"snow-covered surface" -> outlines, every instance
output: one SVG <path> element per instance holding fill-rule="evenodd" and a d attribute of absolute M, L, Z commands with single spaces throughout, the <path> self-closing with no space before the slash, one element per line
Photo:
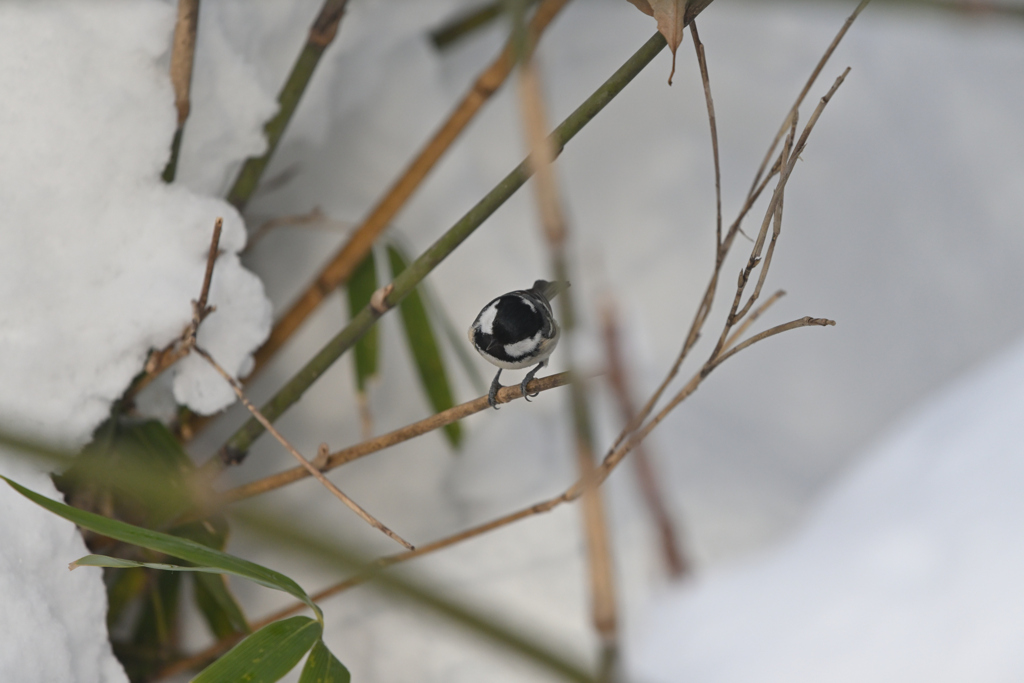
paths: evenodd
<path fill-rule="evenodd" d="M 107 599 L 100 568 L 81 568 L 69 573 L 68 563 L 89 553 L 75 526 L 46 512 L 0 481 L 0 601 L 0 670 L 3 680 L 31 683 L 127 683 L 127 678 L 111 650 L 105 625 Z M 44 495 L 60 498 L 49 477 L 26 463 L 6 458 L 0 460 L 0 473 Z"/>
<path fill-rule="evenodd" d="M 259 279 L 241 266 L 237 253 L 245 244 L 245 230 L 238 213 L 221 200 L 160 181 L 176 121 L 166 59 L 176 11 L 164 2 L 5 2 L 0 5 L 0 127 L 4 130 L 0 153 L 0 378 L 0 421 L 5 428 L 74 447 L 84 443 L 143 365 L 148 351 L 172 343 L 191 318 L 190 300 L 198 296 L 215 218 L 224 217 L 222 247 L 209 298 L 218 310 L 201 329 L 199 340 L 230 372 L 243 372 L 252 351 L 269 333 L 270 307 Z M 73 525 L 56 519 L 3 486 L 0 492 L 0 546 L 2 550 L 0 630 L 0 668 L 6 681 L 116 681 L 124 678 L 105 641 L 105 594 L 97 570 L 67 574 L 66 564 L 86 551 Z M 174 368 L 173 393 L 178 401 L 204 413 L 219 410 L 235 399 L 230 389 L 206 364 L 192 357 Z M 263 148 L 256 119 L 243 131 L 231 120 L 216 121 L 224 147 L 206 168 L 207 175 L 224 175 L 227 165 Z M 2 460 L 0 471 L 39 491 L 56 493 L 46 477 Z M 259 93 L 235 100 L 257 117 L 272 111 L 272 98 Z M 247 84 L 231 73 L 236 92 Z M 216 183 L 195 183 L 201 191 Z"/>
<path fill-rule="evenodd" d="M 931 402 L 881 443 L 825 497 L 800 533 L 763 557 L 727 571 L 659 593 L 639 621 L 629 650 L 634 680 L 655 683 L 682 681 L 695 683 L 983 681 L 1017 681 L 1024 675 L 1024 589 L 1019 578 L 1024 574 L 1024 496 L 1020 495 L 1024 474 L 1024 419 L 1024 343 L 1019 343 L 1004 356 Z"/>
<path fill-rule="evenodd" d="M 650 448 L 698 566 L 707 574 L 785 535 L 820 491 L 901 412 L 1024 333 L 1017 278 L 1023 251 L 1024 91 L 1015 86 L 1024 67 L 1020 24 L 872 5 L 855 25 L 809 98 L 811 104 L 847 64 L 854 70 L 825 112 L 787 190 L 785 228 L 766 287 L 790 292 L 765 318 L 766 325 L 810 314 L 838 319 L 837 328 L 798 330 L 733 358 L 651 436 Z M 258 283 L 236 264 L 244 233 L 238 217 L 219 200 L 241 158 L 261 149 L 258 131 L 321 3 L 317 0 L 224 0 L 202 3 L 193 102 L 175 187 L 158 182 L 175 121 L 165 59 L 174 15 L 172 2 L 2 3 L 2 129 L 17 130 L 0 149 L 3 260 L 4 334 L 2 410 L 5 421 L 74 443 L 83 439 L 138 369 L 149 346 L 161 346 L 181 332 L 199 287 L 213 217 L 224 215 L 226 232 L 212 300 L 219 310 L 204 323 L 202 342 L 230 369 L 240 371 L 269 319 Z M 601 356 L 592 316 L 601 292 L 612 291 L 621 311 L 638 397 L 653 388 L 671 363 L 710 272 L 714 204 L 706 115 L 691 43 L 686 38 L 672 89 L 665 85 L 670 59 L 663 54 L 568 146 L 557 164 L 577 249 L 573 285 L 583 312 L 584 360 L 596 368 Z M 463 0 L 353 0 L 335 42 L 325 55 L 265 177 L 278 180 L 253 199 L 247 217 L 251 231 L 269 217 L 304 214 L 319 205 L 333 222 L 271 232 L 244 256 L 280 312 L 344 237 L 336 226 L 359 221 L 503 41 L 496 26 L 438 56 L 424 36 Z M 436 433 L 347 466 L 332 476 L 346 492 L 413 543 L 427 542 L 559 492 L 573 477 L 563 398 L 558 392 L 468 420 L 466 446 L 456 459 Z M 716 3 L 701 17 L 721 138 L 726 220 L 734 214 L 765 148 L 810 70 L 850 10 L 841 3 Z M 414 562 L 409 569 L 586 661 L 594 654 L 577 511 L 566 508 Z M 326 602 L 327 642 L 360 681 L 537 681 L 544 677 L 445 625 L 362 587 Z M 393 223 L 414 254 L 429 245 L 521 159 L 524 150 L 513 86 L 499 92 Z M 427 280 L 460 331 L 489 299 L 548 274 L 529 185 L 494 215 Z M 553 121 L 564 117 L 653 32 L 652 21 L 623 0 L 573 2 L 547 34 L 539 52 Z M 627 465 L 607 483 L 622 610 L 631 632 L 643 625 L 637 613 L 663 581 L 653 534 Z M 307 455 L 326 440 L 334 449 L 359 440 L 360 425 L 348 361 L 336 364 L 277 425 Z M 392 314 L 382 319 L 383 370 L 369 396 L 378 434 L 428 414 Z M 396 550 L 309 480 L 265 497 L 260 504 L 383 554 Z M 333 295 L 250 389 L 257 403 L 271 394 L 346 321 L 344 303 Z M 239 531 L 230 549 L 288 573 L 312 591 L 340 577 Z M 175 394 L 207 409 L 231 399 L 192 358 L 173 381 Z M 294 464 L 266 437 L 223 483 L 247 481 Z M 191 447 L 205 459 L 246 416 L 236 407 Z M 249 614 L 259 617 L 288 600 L 262 588 L 236 583 Z M 600 381 L 592 392 L 604 443 L 619 427 Z M 477 393 L 449 353 L 459 401 Z M 207 632 L 194 620 L 184 639 L 200 648 Z M 723 282 L 740 268 L 746 243 L 740 240 Z M 76 546 L 50 552 L 61 565 L 81 553 Z M 901 549 L 879 563 L 916 562 Z M 147 406 L 161 404 L 159 385 L 147 397 Z"/>

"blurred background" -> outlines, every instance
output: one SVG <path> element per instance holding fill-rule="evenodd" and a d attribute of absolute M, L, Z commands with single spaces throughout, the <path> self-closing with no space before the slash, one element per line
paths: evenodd
<path fill-rule="evenodd" d="M 651 435 L 647 448 L 696 577 L 743 562 L 788 537 L 835 482 L 922 400 L 1010 345 L 1024 329 L 1018 271 L 1024 252 L 1024 87 L 1024 23 L 1019 6 L 993 8 L 984 3 L 872 2 L 828 63 L 801 112 L 802 122 L 846 65 L 853 69 L 820 119 L 787 188 L 783 229 L 764 291 L 786 290 L 754 330 L 808 315 L 836 319 L 836 327 L 799 329 L 765 341 L 724 364 Z M 647 398 L 677 355 L 713 267 L 715 198 L 707 112 L 690 35 L 678 50 L 674 83 L 667 49 L 567 146 L 556 165 L 572 237 L 573 289 L 581 316 L 581 363 L 589 373 L 603 371 L 600 306 L 615 304 L 636 401 Z M 322 210 L 324 219 L 263 232 L 244 260 L 262 278 L 277 313 L 284 310 L 403 168 L 507 38 L 508 25 L 498 20 L 439 50 L 429 32 L 479 3 L 451 0 L 352 2 L 245 215 L 251 236 L 265 221 Z M 458 453 L 436 432 L 347 466 L 332 477 L 351 496 L 413 543 L 426 542 L 556 494 L 574 480 L 566 392 L 557 390 L 466 420 L 464 444 Z M 724 220 L 731 223 L 775 132 L 820 56 L 856 4 L 848 1 L 768 3 L 716 0 L 697 20 L 706 51 L 719 133 Z M 593 652 L 578 514 L 566 507 L 409 564 L 409 569 L 585 658 Z M 202 5 L 192 104 L 177 180 L 200 191 L 223 195 L 234 175 L 209 172 L 220 140 L 230 139 L 230 105 L 246 101 L 248 91 L 277 92 L 321 3 L 226 0 Z M 328 645 L 361 681 L 482 680 L 539 680 L 538 673 L 361 587 L 325 603 Z M 490 102 L 393 222 L 389 236 L 418 255 L 523 158 L 526 149 L 512 80 Z M 552 275 L 529 183 L 427 278 L 428 293 L 459 336 L 489 299 Z M 654 32 L 654 22 L 623 0 L 578 0 L 567 7 L 542 38 L 538 56 L 551 122 L 563 119 Z M 656 535 L 628 462 L 606 485 L 621 603 L 627 622 L 667 579 Z M 334 449 L 360 441 L 361 425 L 351 361 L 343 358 L 277 425 L 306 454 L 325 441 Z M 395 314 L 379 322 L 383 347 L 380 377 L 367 394 L 377 434 L 430 415 Z M 308 479 L 262 498 L 261 504 L 381 555 L 393 549 Z M 345 298 L 336 292 L 250 387 L 255 403 L 267 398 L 348 321 Z M 311 569 L 306 558 L 282 553 L 239 530 L 231 549 L 289 573 L 312 590 L 341 578 L 328 566 Z M 705 333 L 681 376 L 688 379 L 711 350 L 751 243 L 738 238 Z M 292 466 L 291 457 L 265 437 L 230 476 L 238 484 Z M 605 379 L 590 383 L 601 452 L 622 427 Z M 208 458 L 245 417 L 236 406 L 189 446 L 196 458 Z M 449 343 L 443 347 L 458 403 L 481 394 Z M 286 603 L 285 598 L 239 583 L 235 589 L 256 616 Z M 765 203 L 744 224 L 755 235 Z M 486 383 L 494 368 L 473 357 Z M 564 370 L 556 351 L 549 371 Z"/>

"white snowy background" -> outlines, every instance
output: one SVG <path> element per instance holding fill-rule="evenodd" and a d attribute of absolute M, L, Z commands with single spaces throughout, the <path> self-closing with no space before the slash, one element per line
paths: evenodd
<path fill-rule="evenodd" d="M 1024 90 L 1024 22 L 880 4 L 868 7 L 834 56 L 808 101 L 812 104 L 847 64 L 854 69 L 821 119 L 787 190 L 784 230 L 766 288 L 788 290 L 763 325 L 807 315 L 835 318 L 836 328 L 799 330 L 765 342 L 728 362 L 652 436 L 649 445 L 698 574 L 680 586 L 669 586 L 628 463 L 606 485 L 631 673 L 645 681 L 1019 680 L 1022 676 L 1020 413 L 1022 311 L 1017 273 L 1024 250 Z M 332 222 L 271 232 L 239 261 L 244 225 L 222 197 L 241 159 L 261 150 L 260 128 L 318 9 L 318 1 L 222 0 L 203 3 L 189 120 L 176 185 L 159 182 L 174 127 L 173 98 L 165 71 L 175 10 L 170 2 L 6 2 L 0 6 L 2 293 L 2 412 L 5 426 L 80 445 L 144 362 L 146 351 L 179 335 L 198 291 L 213 218 L 226 220 L 204 344 L 230 369 L 241 372 L 272 318 L 257 273 L 276 312 L 282 311 L 387 186 L 502 44 L 497 26 L 438 54 L 425 34 L 466 3 L 455 0 L 354 0 L 265 177 L 292 176 L 250 204 L 247 224 L 321 207 Z M 601 354 L 593 313 L 610 291 L 622 315 L 638 399 L 655 387 L 677 351 L 712 267 L 714 204 L 707 121 L 691 42 L 686 38 L 672 88 L 664 53 L 570 143 L 557 164 L 577 249 L 573 285 L 584 312 L 586 361 L 597 369 Z M 563 395 L 556 392 L 467 420 L 467 443 L 456 457 L 437 433 L 347 466 L 332 477 L 343 489 L 413 543 L 426 542 L 555 494 L 573 479 Z M 0 668 L 14 681 L 124 681 L 105 644 L 99 571 L 63 569 L 86 550 L 72 528 L 0 490 L 2 548 Z M 701 17 L 720 131 L 726 221 L 734 215 L 772 134 L 853 2 L 766 4 L 718 0 Z M 577 512 L 568 507 L 410 564 L 407 569 L 586 662 L 593 654 Z M 360 681 L 539 681 L 543 674 L 424 614 L 362 587 L 325 602 L 327 643 Z M 522 158 L 523 148 L 513 87 L 506 87 L 487 107 L 395 221 L 394 233 L 418 254 Z M 460 330 L 490 298 L 546 275 L 547 260 L 527 185 L 427 279 Z M 623 0 L 578 0 L 552 25 L 539 52 L 553 121 L 562 119 L 653 32 L 653 22 Z M 278 426 L 307 454 L 324 440 L 335 449 L 360 439 L 350 362 L 347 358 L 326 374 Z M 379 433 L 428 415 L 394 316 L 383 319 L 383 371 L 370 395 Z M 395 549 L 309 480 L 263 498 L 263 506 L 381 554 Z M 334 295 L 251 388 L 259 403 L 346 322 L 345 305 Z M 166 412 L 171 396 L 206 411 L 230 401 L 229 392 L 192 359 L 145 397 L 147 409 Z M 282 552 L 241 530 L 230 550 L 288 573 L 312 591 L 342 578 L 337 571 Z M 279 446 L 263 438 L 227 486 L 293 466 Z M 208 458 L 244 417 L 237 407 L 191 446 L 196 459 Z M 268 591 L 238 582 L 234 588 L 254 618 L 286 603 Z M 1009 346 L 1003 359 L 923 410 L 914 406 Z M 599 380 L 594 384 L 600 436 L 606 443 L 620 427 Z M 54 495 L 46 477 L 4 457 L 0 471 Z M 477 395 L 450 353 L 458 401 Z M 185 639 L 197 648 L 208 642 L 204 626 L 192 618 Z M 739 269 L 747 243 L 739 240 L 724 281 Z"/>

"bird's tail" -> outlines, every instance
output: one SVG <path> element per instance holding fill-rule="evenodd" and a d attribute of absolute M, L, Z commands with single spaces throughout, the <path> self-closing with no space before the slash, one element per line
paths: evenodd
<path fill-rule="evenodd" d="M 570 287 L 570 283 L 567 281 L 551 282 L 543 280 L 536 280 L 530 291 L 540 294 L 550 301 L 561 292 Z"/>

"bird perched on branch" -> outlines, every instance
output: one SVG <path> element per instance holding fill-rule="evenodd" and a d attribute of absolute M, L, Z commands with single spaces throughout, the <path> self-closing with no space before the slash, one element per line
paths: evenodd
<path fill-rule="evenodd" d="M 570 286 L 570 282 L 551 282 L 538 279 L 530 289 L 514 291 L 494 299 L 483 308 L 469 329 L 469 339 L 478 352 L 488 361 L 499 368 L 488 393 L 488 403 L 497 410 L 496 397 L 501 385 L 499 381 L 502 369 L 521 369 L 537 364 L 520 383 L 524 398 L 529 399 L 526 387 L 540 369 L 545 366 L 559 339 L 560 331 L 552 311 L 550 300 Z"/>

